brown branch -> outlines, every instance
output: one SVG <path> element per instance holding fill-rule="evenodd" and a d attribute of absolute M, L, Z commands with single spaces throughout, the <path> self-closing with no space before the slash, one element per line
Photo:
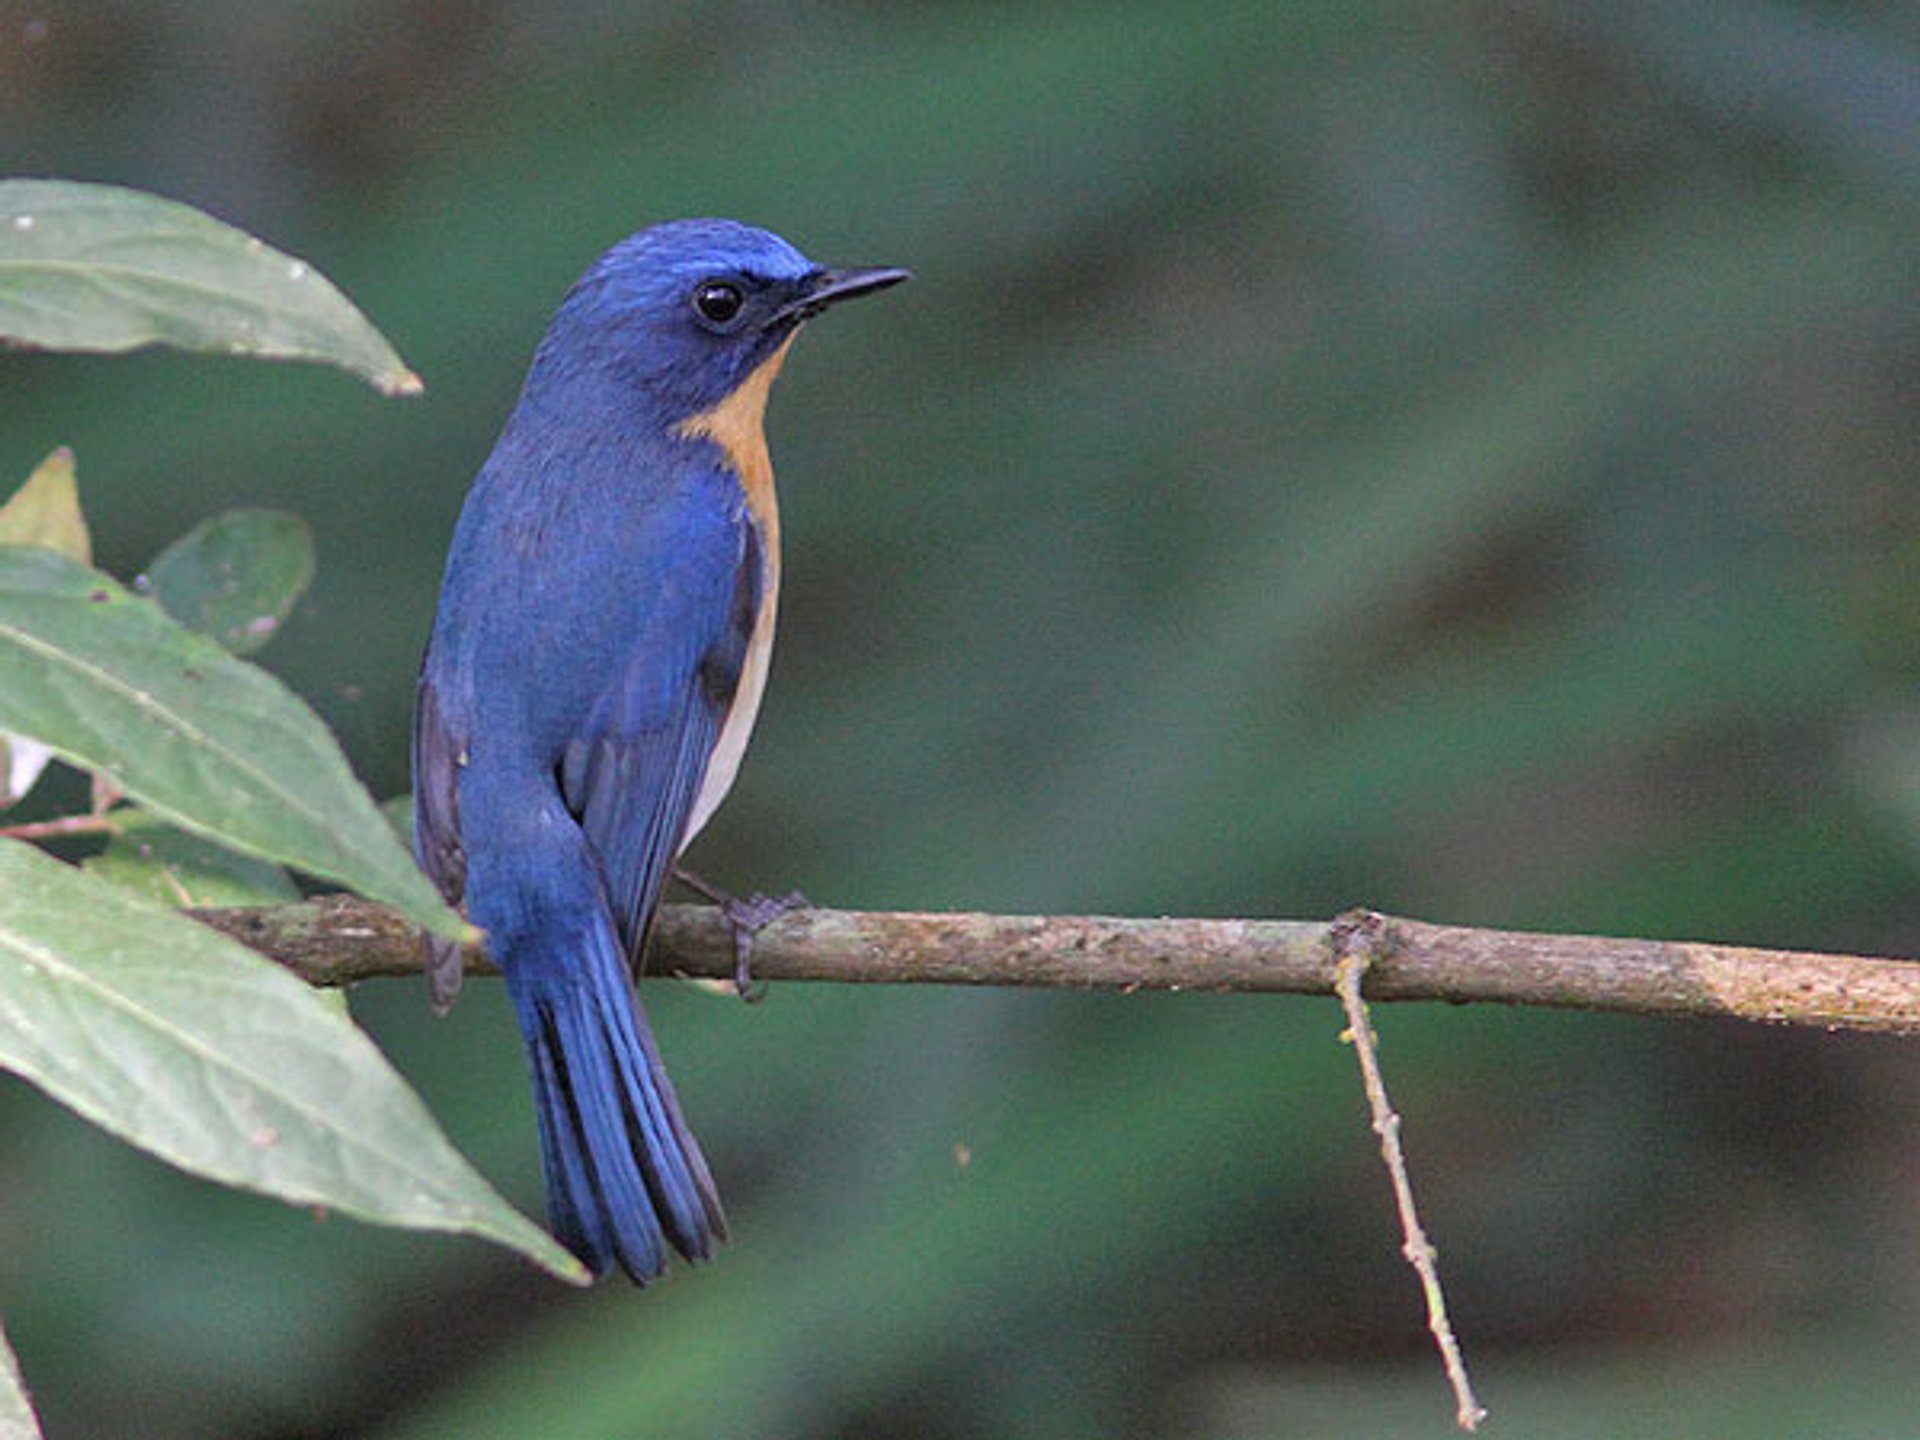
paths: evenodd
<path fill-rule="evenodd" d="M 752 958 L 757 979 L 1012 985 L 1083 989 L 1279 992 L 1338 995 L 1345 1006 L 1405 1232 L 1404 1254 L 1420 1274 L 1431 1327 L 1453 1385 L 1460 1428 L 1474 1430 L 1485 1414 L 1475 1399 L 1440 1290 L 1433 1248 L 1420 1227 L 1399 1146 L 1399 1127 L 1378 1072 L 1364 1000 L 1488 1001 L 1668 1016 L 1721 1016 L 1762 1022 L 1920 1034 L 1920 964 L 1876 958 L 1706 944 L 1510 932 L 1447 926 L 1356 911 L 1327 922 L 1002 916 L 974 913 L 866 913 L 813 908 L 787 912 L 757 937 Z M 332 896 L 286 906 L 192 912 L 318 985 L 422 972 L 424 949 L 419 932 L 392 912 L 352 897 Z M 730 930 L 713 907 L 669 906 L 659 916 L 652 971 L 731 981 L 737 963 Z M 477 947 L 465 956 L 470 973 L 494 970 Z"/>
<path fill-rule="evenodd" d="M 1683 942 L 1524 933 L 1449 926 L 1375 916 L 1343 944 L 1365 948 L 1367 999 L 1508 1003 L 1664 1016 L 1719 1016 L 1771 1023 L 1920 1034 L 1920 964 L 1888 959 Z M 789 913 L 759 935 L 753 972 L 764 980 L 1012 985 L 1084 989 L 1230 991 L 1334 994 L 1334 927 L 1352 922 L 1003 916 L 973 913 L 889 913 L 807 909 Z M 313 983 L 334 985 L 422 970 L 417 931 L 390 911 L 350 897 L 333 896 L 281 907 L 199 911 L 199 917 L 289 966 Z M 734 964 L 730 935 L 713 909 L 670 905 L 662 912 L 651 971 L 729 979 Z M 484 956 L 472 952 L 468 968 L 489 973 Z"/>

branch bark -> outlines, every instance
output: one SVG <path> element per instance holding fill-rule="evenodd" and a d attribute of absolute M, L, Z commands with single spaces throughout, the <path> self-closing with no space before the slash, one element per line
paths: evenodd
<path fill-rule="evenodd" d="M 973 913 L 869 913 L 814 908 L 790 912 L 758 936 L 753 955 L 755 977 L 766 980 L 1009 985 L 1077 989 L 1222 991 L 1335 994 L 1335 934 L 1348 951 L 1364 946 L 1368 1001 L 1496 1002 L 1660 1016 L 1719 1016 L 1768 1023 L 1920 1034 L 1920 964 L 1891 959 L 1710 944 L 1473 929 L 1379 915 L 1356 927 L 1351 916 L 1325 921 L 1008 916 Z M 203 920 L 323 986 L 422 971 L 419 932 L 389 911 L 352 897 L 330 895 L 294 905 L 194 912 Z M 734 965 L 730 932 L 709 906 L 667 906 L 661 914 L 649 967 L 653 973 L 729 979 Z M 494 973 L 477 948 L 468 954 L 469 973 Z"/>

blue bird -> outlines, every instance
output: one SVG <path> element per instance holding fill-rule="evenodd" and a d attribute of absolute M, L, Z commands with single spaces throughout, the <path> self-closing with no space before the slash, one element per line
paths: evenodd
<path fill-rule="evenodd" d="M 727 1231 L 715 1184 L 666 1076 L 633 984 L 669 871 L 730 790 L 746 748 L 768 675 L 780 571 L 779 516 L 763 421 L 769 390 L 801 325 L 831 305 L 908 279 L 899 268 L 822 268 L 776 235 L 728 220 L 689 220 L 657 225 L 615 245 L 572 287 L 537 350 L 516 407 L 464 503 L 418 685 L 413 742 L 417 858 L 444 895 L 482 929 L 503 973 L 529 1051 L 553 1231 L 598 1277 L 617 1264 L 639 1284 L 663 1272 L 669 1246 L 690 1261 L 706 1260 Z M 450 1003 L 459 981 L 458 950 L 438 947 L 429 962 L 437 1003 Z"/>

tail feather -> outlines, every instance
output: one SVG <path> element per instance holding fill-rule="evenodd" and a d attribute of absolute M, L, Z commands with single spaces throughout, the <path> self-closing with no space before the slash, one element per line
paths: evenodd
<path fill-rule="evenodd" d="M 564 945 L 542 941 L 540 953 L 510 953 L 504 968 L 530 1053 L 552 1229 L 598 1275 L 617 1264 L 641 1284 L 665 1269 L 667 1244 L 690 1261 L 706 1260 L 727 1231 L 716 1188 L 663 1069 L 607 916 L 590 911 L 584 935 L 576 925 Z"/>
<path fill-rule="evenodd" d="M 606 1273 L 621 1255 L 607 1237 L 613 1236 L 607 1201 L 588 1162 L 583 1123 L 575 1105 L 559 1039 L 551 1016 L 543 1012 L 536 1017 L 539 1033 L 528 1035 L 529 1056 L 534 1070 L 534 1089 L 551 1228 L 597 1276 Z M 657 1274 L 665 1264 L 665 1239 L 650 1209 L 638 1213 L 624 1248 L 636 1268 L 646 1275 Z"/>

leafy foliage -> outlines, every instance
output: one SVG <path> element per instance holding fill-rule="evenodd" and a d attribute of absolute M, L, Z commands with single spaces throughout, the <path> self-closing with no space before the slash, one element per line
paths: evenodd
<path fill-rule="evenodd" d="M 49 551 L 21 546 L 0 551 L 0 726 L 38 741 L 77 766 L 102 773 L 119 789 L 178 824 L 247 853 L 297 866 L 388 902 L 442 933 L 458 936 L 463 929 L 396 841 L 323 725 L 269 674 L 231 658 L 219 645 L 171 622 L 153 603 L 123 589 L 110 578 Z"/>
<path fill-rule="evenodd" d="M 91 539 L 80 507 L 72 453 L 63 447 L 45 459 L 17 492 L 0 507 L 0 545 L 31 546 L 49 550 L 86 564 L 91 564 Z M 0 734 L 0 808 L 17 802 L 32 789 L 54 755 L 50 747 L 21 735 Z"/>
<path fill-rule="evenodd" d="M 578 1262 L 509 1206 L 456 1154 L 420 1103 L 359 1029 L 327 1000 L 277 966 L 202 925 L 15 841 L 0 841 L 0 1063 L 114 1133 L 185 1169 L 299 1204 L 324 1206 L 379 1223 L 477 1234 L 521 1250 L 561 1277 L 583 1279 Z"/>
<path fill-rule="evenodd" d="M 73 452 L 63 447 L 47 457 L 0 509 L 0 544 L 46 549 L 86 565 L 92 562 L 91 538 L 79 501 Z"/>
<path fill-rule="evenodd" d="M 0 338 L 49 350 L 120 351 L 155 343 L 241 355 L 325 360 L 348 367 L 388 394 L 415 394 L 422 386 L 381 334 L 314 268 L 186 205 L 120 187 L 54 181 L 0 179 Z"/>
<path fill-rule="evenodd" d="M 104 850 L 77 868 L 12 838 L 0 840 L 0 1063 L 103 1127 L 187 1171 L 284 1199 L 396 1226 L 474 1234 L 518 1250 L 557 1276 L 580 1282 L 585 1272 L 565 1250 L 501 1199 L 447 1141 L 424 1107 L 342 1009 L 242 946 L 176 913 L 179 905 L 284 900 L 298 894 L 279 861 L 382 897 L 447 935 L 466 930 L 434 893 L 320 721 L 272 676 L 240 659 L 278 631 L 313 575 L 313 542 L 298 517 L 260 509 L 230 512 L 205 523 L 161 552 L 136 595 L 91 566 L 91 534 L 80 509 L 72 454 L 59 449 L 0 510 L 0 721 L 7 749 L 7 799 L 24 796 L 52 754 L 93 775 L 93 810 L 20 833 L 110 835 Z M 302 353 L 364 367 L 390 350 L 346 302 L 299 266 L 321 305 L 289 304 L 283 283 L 234 255 L 272 252 L 185 209 L 120 191 L 0 181 L 0 210 L 21 205 L 0 228 L 0 334 L 37 345 L 114 349 L 151 337 L 204 346 L 268 335 L 273 353 Z M 32 1424 L 9 1352 L 0 1423 L 27 1434 Z"/>
<path fill-rule="evenodd" d="M 316 560 L 310 532 L 300 517 L 285 512 L 253 509 L 230 511 L 203 522 L 160 553 L 144 575 L 161 607 L 178 622 L 211 637 L 231 654 L 246 656 L 258 651 L 277 633 L 312 580 Z"/>
<path fill-rule="evenodd" d="M 112 830 L 103 849 L 83 862 L 85 869 L 121 888 L 174 907 L 212 907 L 274 904 L 299 899 L 299 889 L 285 868 L 238 852 L 163 822 L 158 816 L 129 805 L 113 811 Z"/>

